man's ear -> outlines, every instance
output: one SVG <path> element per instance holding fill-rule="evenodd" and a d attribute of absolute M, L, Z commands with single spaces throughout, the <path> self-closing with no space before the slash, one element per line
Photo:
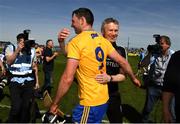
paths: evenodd
<path fill-rule="evenodd" d="M 80 24 L 83 25 L 87 22 L 86 21 L 85 17 L 81 17 L 80 20 Z"/>

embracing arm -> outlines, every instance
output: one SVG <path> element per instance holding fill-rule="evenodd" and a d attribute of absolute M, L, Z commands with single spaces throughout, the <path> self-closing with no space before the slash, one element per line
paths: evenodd
<path fill-rule="evenodd" d="M 104 83 L 113 82 L 118 83 L 124 81 L 126 79 L 125 75 L 120 73 L 115 75 L 109 75 L 106 73 L 102 73 L 104 74 L 97 74 L 95 78 L 99 83 Z"/>

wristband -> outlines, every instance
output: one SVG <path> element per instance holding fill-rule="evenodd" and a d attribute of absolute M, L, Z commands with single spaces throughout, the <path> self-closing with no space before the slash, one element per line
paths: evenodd
<path fill-rule="evenodd" d="M 113 81 L 112 80 L 112 76 L 110 74 L 110 81 L 109 82 Z"/>

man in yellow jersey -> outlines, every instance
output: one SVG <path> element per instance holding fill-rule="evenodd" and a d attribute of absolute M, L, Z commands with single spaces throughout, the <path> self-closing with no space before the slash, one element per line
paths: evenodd
<path fill-rule="evenodd" d="M 139 80 L 135 77 L 129 64 L 123 57 L 118 54 L 109 41 L 104 38 L 99 34 L 97 32 L 93 31 L 92 27 L 94 20 L 93 14 L 89 9 L 85 8 L 80 8 L 73 11 L 72 16 L 72 25 L 71 25 L 74 29 L 77 35 L 68 43 L 67 50 L 67 62 L 66 67 L 62 76 L 60 80 L 57 92 L 52 104 L 50 108 L 50 113 L 56 114 L 57 112 L 58 105 L 63 96 L 66 94 L 72 84 L 75 75 L 78 82 L 79 96 L 80 102 L 78 106 L 74 109 L 72 117 L 74 122 L 83 123 L 100 123 L 105 113 L 107 108 L 108 94 L 108 89 L 107 84 L 102 84 L 97 82 L 95 78 L 97 74 L 106 73 L 106 60 L 107 56 L 114 60 L 123 67 L 123 69 L 130 77 L 132 81 L 136 84 L 140 85 Z M 59 42 L 63 41 L 67 34 L 66 34 L 59 39 Z"/>

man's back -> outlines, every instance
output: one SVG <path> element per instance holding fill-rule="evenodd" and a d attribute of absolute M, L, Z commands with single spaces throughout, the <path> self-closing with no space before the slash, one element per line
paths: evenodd
<path fill-rule="evenodd" d="M 114 49 L 109 41 L 108 41 L 102 37 L 102 36 L 97 33 L 93 31 L 85 31 L 73 38 L 68 45 L 68 58 L 72 58 L 80 60 L 79 61 L 79 66 L 77 69 L 76 73 L 76 77 L 77 77 L 80 89 L 79 93 L 80 99 L 80 103 L 81 105 L 94 106 L 102 104 L 107 102 L 108 98 L 108 94 L 107 85 L 101 84 L 96 81 L 95 78 L 96 75 L 101 73 L 106 72 L 106 59 L 107 55 L 113 51 Z"/>

